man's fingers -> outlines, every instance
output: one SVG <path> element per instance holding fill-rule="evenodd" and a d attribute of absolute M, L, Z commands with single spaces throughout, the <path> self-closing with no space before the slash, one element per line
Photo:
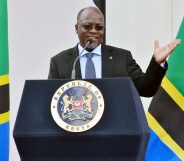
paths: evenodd
<path fill-rule="evenodd" d="M 158 49 L 159 47 L 159 41 L 157 40 L 155 40 L 155 49 Z"/>
<path fill-rule="evenodd" d="M 168 44 L 167 46 L 169 50 L 169 54 L 170 53 L 181 43 L 181 40 L 180 39 L 176 39 L 176 40 Z"/>
<path fill-rule="evenodd" d="M 177 39 L 172 42 L 168 44 L 169 49 L 172 50 L 179 44 L 181 43 L 181 40 L 179 39 Z"/>

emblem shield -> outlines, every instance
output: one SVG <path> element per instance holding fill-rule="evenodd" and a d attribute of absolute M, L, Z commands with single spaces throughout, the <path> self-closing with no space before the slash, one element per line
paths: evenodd
<path fill-rule="evenodd" d="M 94 85 L 86 81 L 76 80 L 75 81 L 71 81 L 61 86 L 55 93 L 52 100 L 51 107 L 51 111 L 53 118 L 58 125 L 62 128 L 68 131 L 73 132 L 80 132 L 88 130 L 97 124 L 100 119 L 102 116 L 104 109 L 104 100 L 102 95 L 99 89 Z"/>

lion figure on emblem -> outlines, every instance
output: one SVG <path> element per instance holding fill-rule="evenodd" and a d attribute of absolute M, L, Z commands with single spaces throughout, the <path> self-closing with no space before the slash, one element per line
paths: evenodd
<path fill-rule="evenodd" d="M 84 100 L 84 104 L 86 105 L 86 110 L 91 113 L 92 111 L 91 103 L 92 101 L 92 96 L 88 94 L 87 96 L 86 94 L 87 99 Z"/>
<path fill-rule="evenodd" d="M 73 99 L 71 95 L 71 99 L 68 95 L 64 95 L 63 98 L 63 105 L 64 103 L 63 108 L 63 112 L 64 114 L 69 112 L 73 110 L 69 108 L 69 105 L 72 104 L 72 99 Z"/>

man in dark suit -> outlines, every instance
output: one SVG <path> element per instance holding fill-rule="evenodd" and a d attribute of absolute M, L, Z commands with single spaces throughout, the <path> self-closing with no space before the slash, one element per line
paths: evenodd
<path fill-rule="evenodd" d="M 167 64 L 166 59 L 168 56 L 180 42 L 180 40 L 176 40 L 163 47 L 159 47 L 159 43 L 157 40 L 155 43 L 155 47 L 154 54 L 147 69 L 144 74 L 141 69 L 134 59 L 129 51 L 123 49 L 105 45 L 102 45 L 104 33 L 104 17 L 102 13 L 97 8 L 93 7 L 87 7 L 80 11 L 77 17 L 77 24 L 75 25 L 76 33 L 78 34 L 79 42 L 75 47 L 64 51 L 51 58 L 50 69 L 48 79 L 70 79 L 73 66 L 75 60 L 77 56 L 81 53 L 79 61 L 77 61 L 76 66 L 76 78 L 87 78 L 85 74 L 85 68 L 87 60 L 86 53 L 94 53 L 92 58 L 95 71 L 95 78 L 101 78 L 124 77 L 130 77 L 134 83 L 140 95 L 146 97 L 153 96 L 157 90 L 164 76 L 167 69 Z M 86 46 L 85 50 L 82 49 Z"/>

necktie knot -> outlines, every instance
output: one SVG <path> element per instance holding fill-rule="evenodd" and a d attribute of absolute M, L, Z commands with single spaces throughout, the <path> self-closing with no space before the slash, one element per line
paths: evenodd
<path fill-rule="evenodd" d="M 87 53 L 86 56 L 88 60 L 91 59 L 92 59 L 92 58 L 94 54 L 95 53 Z"/>

